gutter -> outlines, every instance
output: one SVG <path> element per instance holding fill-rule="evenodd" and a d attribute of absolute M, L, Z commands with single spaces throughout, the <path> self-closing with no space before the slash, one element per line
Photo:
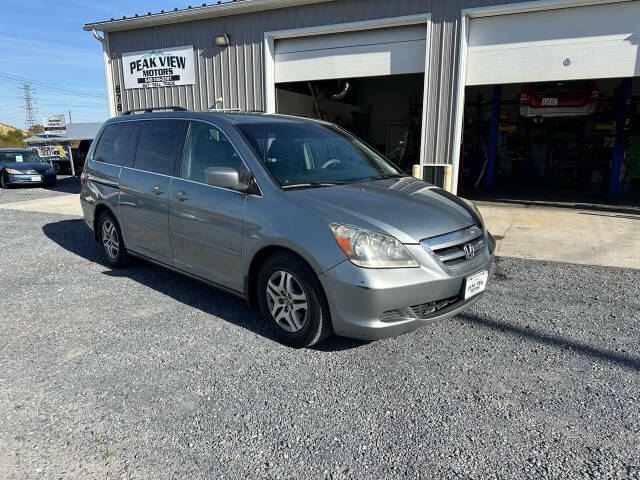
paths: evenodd
<path fill-rule="evenodd" d="M 234 0 L 228 2 L 171 11 L 145 15 L 119 19 L 114 19 L 107 21 L 88 23 L 83 26 L 83 30 L 88 31 L 98 30 L 104 32 L 112 32 L 150 27 L 204 19 L 228 16 L 311 4 L 328 2 L 336 0 Z"/>
<path fill-rule="evenodd" d="M 115 117 L 117 114 L 115 102 L 116 99 L 114 89 L 113 71 L 111 65 L 110 51 L 108 37 L 108 33 L 105 33 L 102 38 L 94 28 L 92 31 L 92 36 L 102 44 L 103 52 L 103 59 L 105 74 L 107 96 L 109 117 Z"/>

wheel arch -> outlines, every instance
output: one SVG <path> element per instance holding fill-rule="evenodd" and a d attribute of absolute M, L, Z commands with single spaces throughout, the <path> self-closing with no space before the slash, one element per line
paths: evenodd
<path fill-rule="evenodd" d="M 95 207 L 93 221 L 94 238 L 98 242 L 100 241 L 98 224 L 101 214 L 106 211 L 111 214 L 115 221 L 119 223 L 119 222 L 113 210 L 108 204 L 100 203 Z"/>
<path fill-rule="evenodd" d="M 264 264 L 269 258 L 278 253 L 287 253 L 295 256 L 305 263 L 318 277 L 319 275 L 317 269 L 301 254 L 290 248 L 280 245 L 270 245 L 262 248 L 253 255 L 244 281 L 245 285 L 245 294 L 247 302 L 252 309 L 258 309 L 257 282 L 260 270 Z"/>

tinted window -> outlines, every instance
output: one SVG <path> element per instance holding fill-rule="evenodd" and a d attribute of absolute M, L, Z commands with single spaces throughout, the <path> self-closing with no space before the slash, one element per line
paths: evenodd
<path fill-rule="evenodd" d="M 166 175 L 172 175 L 174 162 L 179 147 L 182 147 L 183 131 L 184 122 L 177 120 L 149 120 L 144 123 L 141 131 L 138 143 L 134 166 L 138 169 Z"/>
<path fill-rule="evenodd" d="M 132 164 L 133 157 L 135 149 L 135 142 L 140 122 L 121 122 L 107 125 L 103 131 L 93 156 L 94 160 L 121 166 L 123 165 L 128 166 Z"/>
<path fill-rule="evenodd" d="M 344 132 L 324 125 L 303 123 L 246 123 L 238 126 L 268 170 L 283 187 L 315 182 L 350 182 L 382 175 L 404 175 L 390 163 L 355 137 Z"/>
<path fill-rule="evenodd" d="M 180 171 L 180 176 L 185 179 L 199 182 L 206 183 L 204 173 L 207 167 L 230 167 L 240 170 L 241 161 L 234 148 L 222 132 L 212 125 L 201 122 L 192 122 L 188 134 Z"/>

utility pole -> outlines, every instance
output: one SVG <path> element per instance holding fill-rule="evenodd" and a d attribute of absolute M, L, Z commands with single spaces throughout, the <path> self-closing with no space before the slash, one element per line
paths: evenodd
<path fill-rule="evenodd" d="M 69 123 L 72 123 L 71 115 L 71 111 L 69 109 L 68 113 L 69 119 Z"/>
<path fill-rule="evenodd" d="M 36 121 L 35 116 L 37 109 L 35 106 L 35 99 L 32 94 L 36 92 L 35 91 L 29 82 L 24 82 L 21 87 L 23 90 L 23 96 L 21 97 L 24 101 L 25 119 L 25 128 L 27 131 L 35 125 L 36 125 Z"/>

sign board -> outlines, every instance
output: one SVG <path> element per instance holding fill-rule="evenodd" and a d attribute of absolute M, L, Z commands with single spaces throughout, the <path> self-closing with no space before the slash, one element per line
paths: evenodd
<path fill-rule="evenodd" d="M 174 86 L 195 84 L 194 52 L 193 45 L 188 46 L 165 48 L 146 51 L 123 53 L 122 60 L 125 89 L 131 89 Z"/>
<path fill-rule="evenodd" d="M 64 115 L 50 115 L 44 117 L 44 133 L 51 134 L 66 135 L 66 123 Z"/>
<path fill-rule="evenodd" d="M 71 149 L 68 142 L 49 142 L 47 143 L 41 143 L 31 144 L 30 148 L 38 153 L 38 155 L 46 161 L 70 161 L 71 157 Z"/>

